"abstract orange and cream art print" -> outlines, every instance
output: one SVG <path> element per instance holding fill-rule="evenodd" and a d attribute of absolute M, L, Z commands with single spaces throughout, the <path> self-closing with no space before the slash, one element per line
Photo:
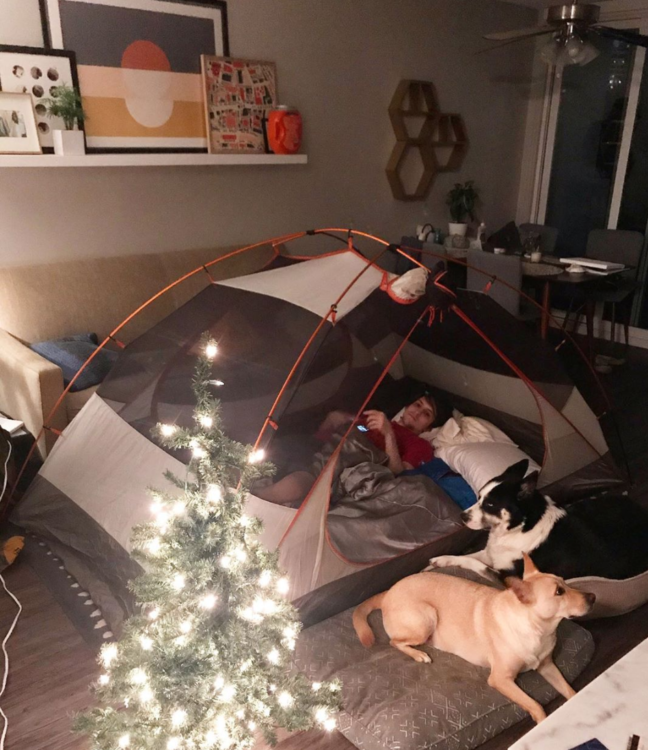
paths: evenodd
<path fill-rule="evenodd" d="M 225 54 L 228 46 L 226 4 L 220 0 L 193 0 L 177 2 L 169 0 L 47 0 L 52 45 L 76 51 L 80 89 L 86 116 L 86 134 L 88 150 L 203 150 L 207 147 L 200 62 L 201 54 Z"/>

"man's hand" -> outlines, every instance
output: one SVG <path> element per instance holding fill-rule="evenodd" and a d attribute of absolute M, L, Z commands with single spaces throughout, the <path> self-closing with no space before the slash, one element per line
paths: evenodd
<path fill-rule="evenodd" d="M 364 412 L 364 416 L 366 417 L 366 425 L 370 430 L 374 430 L 381 433 L 386 439 L 388 435 L 393 435 L 393 429 L 391 423 L 387 417 L 383 412 L 375 410 L 369 410 Z"/>

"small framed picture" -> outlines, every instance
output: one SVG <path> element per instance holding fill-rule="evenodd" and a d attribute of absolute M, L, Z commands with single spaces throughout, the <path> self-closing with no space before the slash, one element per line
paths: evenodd
<path fill-rule="evenodd" d="M 53 130 L 64 130 L 64 123 L 60 118 L 48 116 L 46 104 L 47 99 L 57 98 L 57 86 L 65 85 L 80 90 L 74 52 L 65 50 L 44 50 L 39 48 L 5 45 L 0 45 L 0 90 L 5 92 L 30 93 L 32 97 L 40 142 L 45 153 L 53 151 Z M 78 128 L 83 129 L 82 123 Z"/>
<path fill-rule="evenodd" d="M 277 103 L 277 83 L 276 64 L 272 62 L 201 55 L 203 81 L 205 113 L 209 153 L 262 153 L 266 151 L 264 132 L 264 120 Z"/>
<path fill-rule="evenodd" d="M 0 154 L 42 154 L 39 138 L 31 94 L 6 92 L 0 92 Z"/>

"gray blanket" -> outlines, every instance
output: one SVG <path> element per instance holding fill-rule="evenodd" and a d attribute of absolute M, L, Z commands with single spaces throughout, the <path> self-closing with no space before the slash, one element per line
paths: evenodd
<path fill-rule="evenodd" d="M 462 527 L 459 508 L 433 481 L 424 476 L 396 476 L 384 465 L 388 457 L 374 446 L 362 434 L 350 436 L 343 446 L 338 464 L 332 493 L 333 507 L 328 516 L 329 531 L 334 545 L 349 561 L 361 563 L 375 562 L 402 554 L 442 537 Z M 317 459 L 323 461 L 327 458 L 325 450 Z"/>

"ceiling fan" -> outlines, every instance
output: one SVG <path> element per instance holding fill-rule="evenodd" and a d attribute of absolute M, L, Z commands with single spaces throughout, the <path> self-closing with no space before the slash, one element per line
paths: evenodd
<path fill-rule="evenodd" d="M 630 30 L 613 28 L 599 24 L 600 7 L 596 4 L 575 1 L 570 3 L 550 6 L 547 10 L 544 24 L 537 26 L 503 32 L 492 33 L 484 36 L 488 40 L 501 42 L 503 46 L 528 38 L 551 34 L 551 38 L 540 53 L 543 60 L 550 65 L 564 65 L 573 64 L 586 65 L 598 56 L 599 50 L 593 42 L 598 37 L 614 39 L 636 46 L 648 47 L 648 37 Z M 619 17 L 614 20 L 625 20 Z M 628 15 L 628 19 L 635 17 Z"/>

